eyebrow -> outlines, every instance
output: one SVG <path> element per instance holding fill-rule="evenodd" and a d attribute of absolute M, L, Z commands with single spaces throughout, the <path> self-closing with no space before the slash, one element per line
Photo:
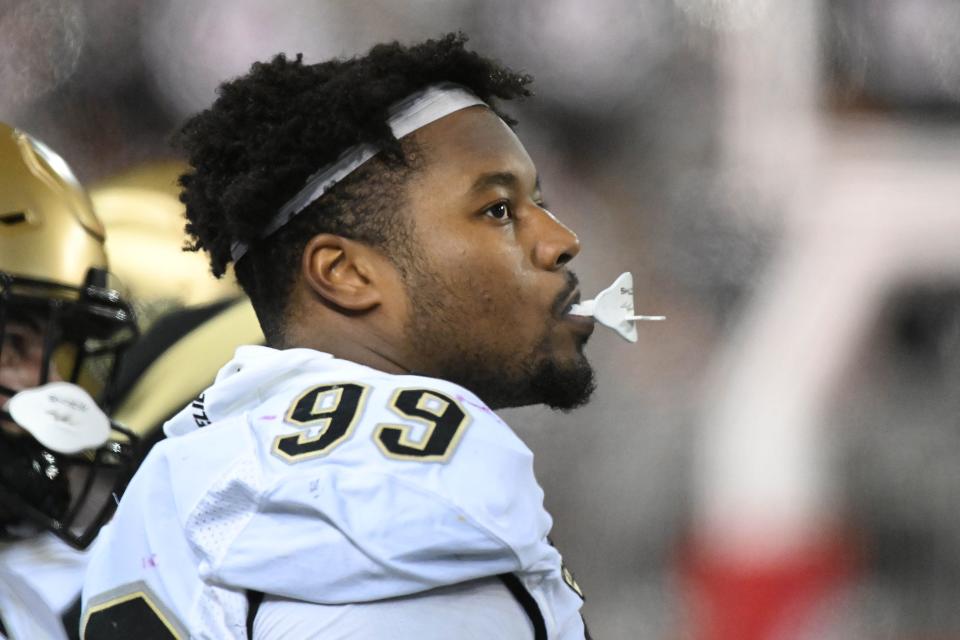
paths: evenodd
<path fill-rule="evenodd" d="M 516 174 L 509 172 L 491 172 L 482 175 L 476 180 L 470 188 L 469 193 L 475 193 L 480 192 L 491 187 L 499 186 L 514 189 L 518 188 L 520 181 Z M 535 188 L 535 193 L 541 193 L 541 183 L 539 173 L 536 177 Z"/>

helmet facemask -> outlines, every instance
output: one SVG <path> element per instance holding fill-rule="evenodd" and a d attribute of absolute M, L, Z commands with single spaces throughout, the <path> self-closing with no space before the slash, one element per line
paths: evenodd
<path fill-rule="evenodd" d="M 8 412 L 9 400 L 18 393 L 39 387 L 42 394 L 48 383 L 63 381 L 77 385 L 99 400 L 103 409 L 110 408 L 103 390 L 109 388 L 124 350 L 138 335 L 133 313 L 117 292 L 106 287 L 106 272 L 92 267 L 83 286 L 75 287 L 0 272 L 0 362 L 5 369 L 0 370 L 0 418 L 0 537 L 30 536 L 38 528 L 48 529 L 75 548 L 86 548 L 112 513 L 117 500 L 132 473 L 136 460 L 136 436 L 111 421 L 109 438 L 98 446 L 78 452 L 64 452 L 55 445 L 47 446 L 31 435 L 31 427 L 18 424 Z"/>

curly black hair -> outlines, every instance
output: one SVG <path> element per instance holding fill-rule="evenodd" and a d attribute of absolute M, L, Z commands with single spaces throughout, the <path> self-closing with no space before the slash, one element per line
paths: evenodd
<path fill-rule="evenodd" d="M 300 54 L 291 60 L 281 53 L 268 62 L 255 63 L 248 74 L 220 85 L 214 105 L 185 122 L 176 141 L 186 152 L 193 169 L 179 178 L 187 217 L 186 230 L 194 241 L 187 249 L 208 251 L 213 275 L 221 278 L 231 260 L 230 245 L 239 241 L 251 247 L 235 266 L 237 279 L 252 301 L 269 344 L 283 346 L 283 318 L 305 243 L 318 233 L 333 233 L 366 242 L 383 250 L 396 263 L 409 245 L 407 227 L 396 213 L 404 201 L 402 187 L 410 173 L 419 167 L 414 146 L 396 140 L 387 123 L 389 106 L 430 84 L 447 81 L 463 85 L 489 104 L 507 123 L 515 122 L 497 109 L 492 100 L 528 97 L 531 78 L 465 49 L 466 35 L 455 33 L 407 47 L 396 42 L 374 46 L 365 56 L 305 65 Z M 344 150 L 359 143 L 373 143 L 382 151 L 268 238 L 261 238 L 263 229 L 283 204 L 299 191 L 314 172 L 336 160 Z"/>

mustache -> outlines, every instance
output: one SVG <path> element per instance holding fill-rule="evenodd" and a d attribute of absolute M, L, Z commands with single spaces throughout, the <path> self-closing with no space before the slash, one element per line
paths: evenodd
<path fill-rule="evenodd" d="M 579 285 L 579 280 L 575 273 L 571 271 L 565 271 L 566 283 L 564 287 L 559 293 L 552 305 L 551 310 L 553 317 L 560 317 L 566 309 L 571 295 L 576 291 Z M 578 302 L 577 299 L 572 302 Z"/>

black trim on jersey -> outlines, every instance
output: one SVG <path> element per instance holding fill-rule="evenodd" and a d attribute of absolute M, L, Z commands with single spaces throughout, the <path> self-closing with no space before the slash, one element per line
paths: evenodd
<path fill-rule="evenodd" d="M 148 602 L 143 594 L 137 594 L 134 598 L 120 600 L 115 604 L 89 614 L 82 636 L 94 640 L 129 640 L 133 638 L 140 640 L 177 640 L 178 636 L 173 633 L 164 620 Z"/>
<path fill-rule="evenodd" d="M 79 594 L 71 605 L 67 608 L 61 616 L 61 619 L 67 634 L 68 640 L 79 640 L 80 636 L 81 612 L 81 598 Z"/>
<path fill-rule="evenodd" d="M 259 591 L 246 590 L 248 605 L 248 609 L 246 621 L 247 636 L 249 640 L 253 640 L 253 633 L 255 618 L 264 599 L 264 593 Z"/>
<path fill-rule="evenodd" d="M 542 614 L 535 600 L 515 574 L 502 574 L 498 576 L 521 606 L 530 620 L 534 630 L 534 640 L 547 640 L 547 635 L 545 622 Z"/>

